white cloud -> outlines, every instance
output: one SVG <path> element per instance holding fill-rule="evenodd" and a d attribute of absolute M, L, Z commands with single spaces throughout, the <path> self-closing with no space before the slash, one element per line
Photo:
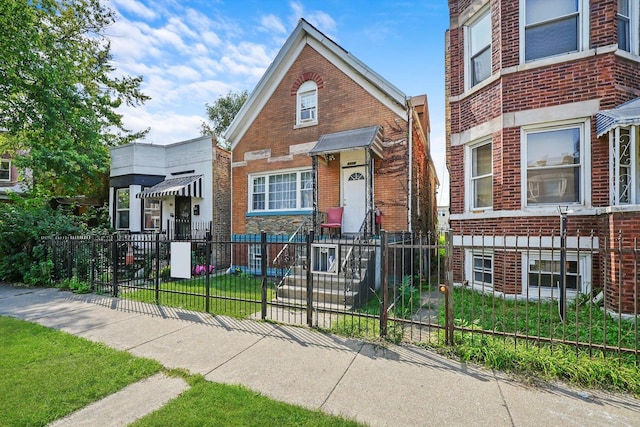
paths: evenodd
<path fill-rule="evenodd" d="M 117 9 L 121 9 L 131 13 L 137 16 L 147 20 L 151 20 L 155 19 L 158 15 L 151 9 L 147 7 L 142 3 L 138 1 L 132 0 L 111 0 L 115 5 Z"/>
<path fill-rule="evenodd" d="M 328 14 L 322 11 L 317 10 L 315 11 L 306 11 L 301 3 L 293 0 L 290 4 L 292 11 L 291 20 L 293 26 L 297 25 L 298 19 L 303 18 L 333 40 L 337 40 L 336 34 L 337 32 L 337 26 L 335 20 Z"/>
<path fill-rule="evenodd" d="M 183 65 L 176 65 L 168 67 L 167 73 L 174 76 L 180 80 L 185 81 L 192 81 L 197 80 L 201 78 L 201 74 L 196 70 L 190 67 Z"/>
<path fill-rule="evenodd" d="M 278 17 L 272 14 L 268 14 L 270 15 L 265 15 L 261 17 L 260 21 L 261 27 L 260 29 L 265 32 L 281 34 L 286 34 L 287 32 L 286 28 Z"/>

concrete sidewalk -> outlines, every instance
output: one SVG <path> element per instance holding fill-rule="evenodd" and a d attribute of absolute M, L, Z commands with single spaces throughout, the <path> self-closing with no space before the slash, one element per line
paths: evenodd
<path fill-rule="evenodd" d="M 52 289 L 24 289 L 0 286 L 0 314 L 35 322 L 142 356 L 152 358 L 170 368 L 183 368 L 216 382 L 242 384 L 274 399 L 355 419 L 372 426 L 540 426 L 640 426 L 640 401 L 623 395 L 573 389 L 562 385 L 543 387 L 527 386 L 500 373 L 476 368 L 447 359 L 427 350 L 413 346 L 381 346 L 301 328 L 204 314 L 96 295 L 77 295 Z M 116 405 L 110 413 L 117 413 L 123 407 Z M 81 425 L 80 418 L 77 423 L 67 421 L 66 425 Z"/>

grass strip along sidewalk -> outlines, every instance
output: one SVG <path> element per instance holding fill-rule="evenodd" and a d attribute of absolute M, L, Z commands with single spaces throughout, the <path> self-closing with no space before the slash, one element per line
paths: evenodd
<path fill-rule="evenodd" d="M 0 316 L 0 426 L 44 426 L 112 393 L 161 371 L 169 375 L 183 376 L 191 388 L 159 410 L 139 420 L 135 425 L 146 426 L 158 425 L 229 426 L 287 425 L 304 426 L 358 426 L 356 422 L 280 402 L 276 402 L 243 387 L 225 385 L 208 382 L 201 376 L 165 369 L 156 361 L 137 357 L 75 336 L 21 320 Z"/>

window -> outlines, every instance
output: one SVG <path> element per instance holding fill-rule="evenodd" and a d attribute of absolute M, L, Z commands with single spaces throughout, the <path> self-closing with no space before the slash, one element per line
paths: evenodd
<path fill-rule="evenodd" d="M 249 267 L 252 272 L 261 273 L 262 267 L 262 245 L 249 245 Z"/>
<path fill-rule="evenodd" d="M 311 268 L 313 272 L 334 273 L 335 275 L 338 271 L 338 245 L 313 245 L 312 250 L 312 255 Z"/>
<path fill-rule="evenodd" d="M 312 171 L 295 171 L 285 173 L 262 176 L 255 176 L 250 179 L 250 205 L 252 211 L 290 210 L 307 209 L 312 208 L 313 198 L 313 192 Z"/>
<path fill-rule="evenodd" d="M 472 253 L 472 270 L 471 279 L 472 285 L 484 285 L 493 286 L 493 258 L 491 255 L 479 253 Z"/>
<path fill-rule="evenodd" d="M 543 251 L 539 253 L 533 252 L 528 256 L 525 256 L 525 262 L 527 265 L 527 279 L 529 290 L 529 296 L 534 297 L 537 293 L 541 296 L 559 296 L 559 285 L 562 275 L 560 259 L 561 257 L 560 250 L 551 252 L 549 251 Z M 581 253 L 578 255 L 575 251 L 567 250 L 565 256 L 565 288 L 569 294 L 588 293 L 590 289 L 590 280 L 591 258 L 588 254 Z"/>
<path fill-rule="evenodd" d="M 526 185 L 527 205 L 570 203 L 582 203 L 581 185 L 582 161 L 581 152 L 582 126 L 577 126 L 547 130 L 526 132 L 524 137 L 525 141 L 524 151 L 526 168 L 523 167 L 525 174 L 522 182 Z"/>
<path fill-rule="evenodd" d="M 470 25 L 467 30 L 468 42 L 468 70 L 471 88 L 491 76 L 491 15 L 487 11 L 482 17 Z"/>
<path fill-rule="evenodd" d="M 529 61 L 581 50 L 581 18 L 580 14 L 581 4 L 586 0 L 523 0 L 525 4 L 524 13 L 524 57 L 525 61 Z"/>
<path fill-rule="evenodd" d="M 10 182 L 11 180 L 11 164 L 10 160 L 6 159 L 0 159 L 0 181 L 5 182 Z"/>
<path fill-rule="evenodd" d="M 490 142 L 471 148 L 471 191 L 472 209 L 492 207 L 492 144 Z"/>
<path fill-rule="evenodd" d="M 161 204 L 160 200 L 156 199 L 152 199 L 144 198 L 144 230 L 160 230 L 160 220 Z"/>
<path fill-rule="evenodd" d="M 630 27 L 630 0 L 618 0 L 617 23 L 617 27 L 618 47 L 623 50 L 630 52 L 631 50 L 631 43 L 630 36 L 631 32 Z"/>
<path fill-rule="evenodd" d="M 116 190 L 116 223 L 115 225 L 116 229 L 129 229 L 129 213 L 130 201 L 129 190 L 130 189 L 126 188 Z"/>
<path fill-rule="evenodd" d="M 317 87 L 315 82 L 311 81 L 307 81 L 300 86 L 297 92 L 297 117 L 296 121 L 297 125 L 317 124 Z"/>

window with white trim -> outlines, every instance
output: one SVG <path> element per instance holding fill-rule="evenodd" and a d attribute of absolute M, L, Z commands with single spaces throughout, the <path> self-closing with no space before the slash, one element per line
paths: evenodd
<path fill-rule="evenodd" d="M 0 159 L 0 181 L 3 182 L 10 182 L 11 180 L 11 161 L 8 159 Z"/>
<path fill-rule="evenodd" d="M 317 123 L 317 84 L 313 81 L 310 80 L 303 83 L 298 89 L 297 93 L 296 124 L 299 125 L 309 125 Z"/>
<path fill-rule="evenodd" d="M 492 251 L 474 250 L 466 250 L 466 279 L 469 285 L 477 289 L 489 288 L 493 288 L 493 278 L 494 274 L 493 269 L 494 263 Z"/>
<path fill-rule="evenodd" d="M 540 252 L 534 251 L 525 256 L 525 260 L 527 273 L 526 277 L 529 297 L 534 297 L 538 295 L 546 297 L 551 296 L 555 297 L 559 296 L 560 288 L 559 289 L 562 273 L 562 266 L 560 261 L 561 255 L 560 250 L 556 251 L 544 251 Z M 567 250 L 565 256 L 565 288 L 568 294 L 587 293 L 590 289 L 590 272 L 591 258 L 589 254 L 581 252 L 579 256 L 575 251 Z"/>
<path fill-rule="evenodd" d="M 116 208 L 115 229 L 129 229 L 130 205 L 130 192 L 128 188 L 122 188 L 116 190 Z"/>
<path fill-rule="evenodd" d="M 491 15 L 487 9 L 480 18 L 468 25 L 466 33 L 467 37 L 467 54 L 468 58 L 467 67 L 469 87 L 472 87 L 490 77 L 491 73 Z"/>
<path fill-rule="evenodd" d="M 588 34 L 588 0 L 521 0 L 521 10 L 524 14 L 523 21 L 524 51 L 523 58 L 525 62 L 582 50 L 583 46 L 582 36 Z M 586 18 L 581 15 L 585 14 Z"/>
<path fill-rule="evenodd" d="M 253 245 L 249 245 L 249 267 L 252 272 L 261 273 L 262 267 L 262 246 L 257 244 Z"/>
<path fill-rule="evenodd" d="M 583 203 L 582 178 L 583 164 L 582 147 L 584 124 L 568 126 L 524 131 L 523 166 L 523 183 L 526 196 L 526 204 L 530 206 L 535 205 L 567 203 Z"/>
<path fill-rule="evenodd" d="M 618 0 L 617 15 L 617 32 L 618 48 L 636 55 L 639 55 L 640 31 L 640 5 L 637 1 L 627 0 Z"/>
<path fill-rule="evenodd" d="M 471 208 L 476 209 L 490 208 L 492 205 L 492 144 L 490 140 L 470 148 L 471 154 L 471 181 L 470 185 L 471 193 Z"/>
<path fill-rule="evenodd" d="M 160 229 L 160 222 L 161 202 L 159 199 L 155 199 L 145 198 L 143 207 L 144 211 L 144 230 L 151 231 Z"/>
<path fill-rule="evenodd" d="M 256 176 L 251 176 L 250 181 L 250 205 L 251 211 L 270 211 L 311 209 L 313 201 L 313 192 L 312 172 L 307 170 L 305 171 L 294 171 L 275 174 Z"/>

